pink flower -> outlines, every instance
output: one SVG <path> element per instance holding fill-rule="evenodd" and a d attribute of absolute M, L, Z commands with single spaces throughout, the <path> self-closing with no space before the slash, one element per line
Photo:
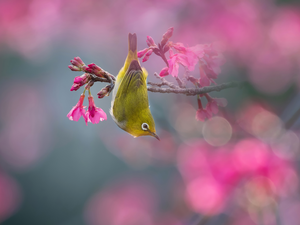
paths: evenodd
<path fill-rule="evenodd" d="M 168 73 L 172 75 L 173 77 L 177 77 L 178 75 L 179 64 L 180 64 L 188 68 L 189 66 L 189 64 L 188 59 L 186 55 L 180 53 L 174 54 L 172 56 L 172 51 L 170 51 L 170 59 L 168 60 L 169 68 Z"/>
<path fill-rule="evenodd" d="M 208 177 L 210 176 L 205 177 L 198 178 L 188 183 L 187 186 L 186 193 L 187 197 L 187 201 L 191 206 L 193 210 L 200 213 L 207 214 L 211 215 L 219 213 L 223 208 L 227 199 L 226 198 L 227 193 L 222 184 L 218 183 L 215 179 Z"/>
<path fill-rule="evenodd" d="M 81 71 L 81 69 L 73 65 L 69 65 L 68 68 L 73 71 Z"/>
<path fill-rule="evenodd" d="M 86 116 L 88 120 L 88 122 L 93 122 L 91 123 L 95 124 L 99 123 L 99 121 L 107 120 L 107 116 L 105 112 L 100 108 L 96 107 L 94 101 L 93 96 L 89 96 L 88 98 L 89 102 L 89 107 L 87 113 L 86 111 Z"/>
<path fill-rule="evenodd" d="M 153 51 L 152 49 L 149 49 L 143 59 L 142 62 L 146 62 L 149 58 Z"/>
<path fill-rule="evenodd" d="M 102 98 L 106 96 L 107 96 L 107 95 L 109 92 L 110 88 L 108 87 L 110 87 L 108 84 L 107 86 L 103 88 L 97 93 L 98 97 L 98 98 Z"/>
<path fill-rule="evenodd" d="M 95 64 L 93 62 L 91 65 L 90 63 L 86 69 L 85 67 L 85 70 L 86 72 L 94 74 L 99 77 L 103 77 L 103 72 L 102 68 L 101 68 Z"/>
<path fill-rule="evenodd" d="M 72 91 L 76 90 L 74 91 L 78 90 L 78 89 L 89 81 L 90 75 L 87 73 L 84 74 L 80 76 L 78 76 L 74 78 L 74 82 L 70 90 Z"/>
<path fill-rule="evenodd" d="M 211 101 L 207 103 L 206 107 L 207 111 L 211 114 L 217 114 L 218 112 L 218 106 L 216 102 L 215 101 Z"/>
<path fill-rule="evenodd" d="M 161 42 L 161 46 L 164 46 L 171 37 L 173 34 L 173 32 L 174 28 L 173 27 L 169 28 L 166 32 L 166 33 L 163 34 L 163 37 Z"/>
<path fill-rule="evenodd" d="M 78 102 L 71 110 L 67 115 L 68 118 L 73 121 L 78 121 L 82 115 L 87 125 L 87 119 L 88 121 L 86 114 L 85 115 L 85 110 L 86 106 L 83 106 L 83 102 L 85 97 L 84 93 L 83 95 L 82 93 Z"/>
<path fill-rule="evenodd" d="M 139 59 L 140 58 L 142 57 L 148 52 L 149 48 L 146 48 L 142 50 L 137 53 Z"/>
<path fill-rule="evenodd" d="M 178 74 L 178 64 L 182 65 L 190 71 L 194 70 L 195 66 L 204 55 L 204 49 L 202 45 L 197 45 L 193 47 L 189 48 L 185 47 L 182 43 L 176 43 L 174 44 L 170 42 L 169 45 L 179 52 L 180 53 L 174 54 L 172 50 L 170 48 L 170 60 L 168 60 L 169 66 L 169 73 L 176 77 Z M 203 70 L 202 79 L 199 80 L 203 83 L 203 79 L 205 79 L 206 78 L 205 82 L 205 86 L 209 86 L 210 83 Z"/>
<path fill-rule="evenodd" d="M 156 45 L 152 37 L 151 36 L 147 36 L 147 38 L 146 42 L 149 47 L 154 46 L 155 48 Z"/>
<path fill-rule="evenodd" d="M 227 104 L 227 100 L 224 98 L 210 98 L 208 101 L 207 105 L 206 106 L 206 110 L 211 114 L 217 114 L 219 110 L 218 111 L 218 106 L 225 107 Z"/>
<path fill-rule="evenodd" d="M 73 65 L 77 67 L 81 68 L 84 64 L 80 57 L 75 57 L 74 60 L 69 61 L 73 64 L 71 65 Z"/>
<path fill-rule="evenodd" d="M 163 77 L 169 75 L 168 71 L 169 69 L 170 68 L 166 67 L 162 69 L 159 75 L 159 76 Z"/>
<path fill-rule="evenodd" d="M 199 68 L 200 73 L 200 77 L 199 82 L 201 86 L 201 87 L 210 86 L 211 81 L 207 76 L 202 67 L 201 65 Z"/>
<path fill-rule="evenodd" d="M 207 111 L 209 110 L 203 109 L 203 108 L 201 100 L 199 96 L 198 96 L 197 100 L 198 104 L 198 108 L 199 108 L 196 113 L 196 120 L 201 121 L 205 121 L 205 120 L 210 118 L 212 117 L 211 112 Z"/>
<path fill-rule="evenodd" d="M 198 109 L 196 113 L 196 119 L 199 121 L 205 121 L 207 119 L 211 118 L 212 116 L 209 112 L 208 110 L 204 109 Z"/>
<path fill-rule="evenodd" d="M 201 60 L 200 59 L 201 63 L 200 66 L 202 67 L 206 77 L 212 81 L 213 82 L 215 82 L 211 79 L 216 79 L 218 75 L 221 71 L 220 66 L 223 65 L 225 60 L 224 61 L 223 55 L 218 53 L 213 47 L 212 45 L 204 45 L 202 49 L 204 50 L 205 54 Z"/>

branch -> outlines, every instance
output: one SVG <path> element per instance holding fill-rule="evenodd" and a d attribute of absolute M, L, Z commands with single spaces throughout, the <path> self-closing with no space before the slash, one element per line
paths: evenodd
<path fill-rule="evenodd" d="M 108 95 L 113 90 L 116 79 L 116 77 L 101 68 L 93 63 L 86 66 L 82 60 L 78 57 L 75 57 L 74 60 L 71 60 L 72 65 L 68 67 L 73 71 L 83 71 L 90 75 L 86 82 L 81 78 L 72 85 L 76 84 L 74 90 L 78 90 L 82 86 L 87 83 L 86 89 L 89 89 L 96 82 L 106 82 L 111 84 L 105 87 L 98 93 L 98 97 L 101 98 Z M 244 82 L 231 82 L 218 85 L 198 88 L 185 88 L 183 82 L 179 78 L 175 80 L 178 82 L 179 86 L 176 85 L 168 81 L 164 78 L 160 76 L 156 73 L 153 73 L 155 77 L 161 80 L 161 83 L 148 82 L 149 85 L 153 85 L 146 89 L 151 92 L 166 93 L 184 94 L 188 96 L 193 96 L 208 93 L 214 91 L 220 91 L 229 88 L 240 87 L 244 85 Z M 185 77 L 186 75 L 188 80 L 192 78 L 188 76 L 190 72 L 186 69 Z M 164 88 L 161 86 L 168 86 L 168 88 Z"/>
<path fill-rule="evenodd" d="M 182 88 L 176 89 L 170 88 L 152 87 L 147 87 L 148 91 L 153 92 L 163 93 L 167 93 L 184 94 L 188 96 L 194 96 L 200 94 L 208 93 L 214 91 L 220 91 L 224 89 L 239 87 L 242 87 L 244 84 L 244 82 L 227 82 L 229 83 L 220 84 L 220 85 L 204 87 L 200 88 Z"/>
<path fill-rule="evenodd" d="M 181 88 L 172 83 L 167 81 L 166 79 L 160 76 L 156 73 L 154 73 L 154 76 L 162 81 L 163 82 L 158 84 L 156 83 L 149 82 L 147 83 L 153 86 L 158 86 L 160 87 L 165 85 L 168 86 L 173 89 L 179 89 Z"/>

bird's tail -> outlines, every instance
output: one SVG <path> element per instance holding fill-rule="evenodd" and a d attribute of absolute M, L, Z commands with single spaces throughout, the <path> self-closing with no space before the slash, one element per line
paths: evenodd
<path fill-rule="evenodd" d="M 137 52 L 137 37 L 135 33 L 131 34 L 132 33 L 129 33 L 128 38 L 128 53 L 124 66 L 124 71 L 126 72 L 129 66 L 133 60 L 134 60 L 138 61 Z"/>

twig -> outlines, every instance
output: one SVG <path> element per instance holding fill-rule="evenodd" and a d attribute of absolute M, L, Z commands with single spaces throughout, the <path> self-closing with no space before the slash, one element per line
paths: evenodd
<path fill-rule="evenodd" d="M 154 76 L 162 81 L 161 85 L 162 84 L 164 84 L 160 86 L 166 85 L 167 86 L 168 86 L 173 89 L 179 89 L 181 88 L 172 83 L 167 81 L 166 79 L 160 76 L 156 73 L 154 73 Z M 148 84 L 152 85 L 151 82 L 148 82 Z M 160 85 L 155 85 L 158 86 Z"/>
<path fill-rule="evenodd" d="M 176 80 L 180 88 L 185 88 L 185 86 L 183 82 L 179 77 L 175 77 Z"/>
<path fill-rule="evenodd" d="M 228 82 L 230 83 L 226 83 L 218 85 L 205 87 L 199 88 L 181 88 L 177 89 L 167 88 L 149 87 L 147 88 L 149 92 L 167 93 L 184 94 L 188 96 L 194 96 L 200 94 L 208 93 L 214 91 L 220 91 L 224 89 L 230 88 L 239 87 L 243 86 L 245 84 L 242 82 Z"/>

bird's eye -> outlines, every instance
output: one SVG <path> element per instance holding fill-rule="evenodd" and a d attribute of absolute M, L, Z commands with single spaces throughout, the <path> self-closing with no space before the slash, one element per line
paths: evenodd
<path fill-rule="evenodd" d="M 149 129 L 149 125 L 147 123 L 143 123 L 142 125 L 142 129 L 145 130 L 145 131 Z"/>

